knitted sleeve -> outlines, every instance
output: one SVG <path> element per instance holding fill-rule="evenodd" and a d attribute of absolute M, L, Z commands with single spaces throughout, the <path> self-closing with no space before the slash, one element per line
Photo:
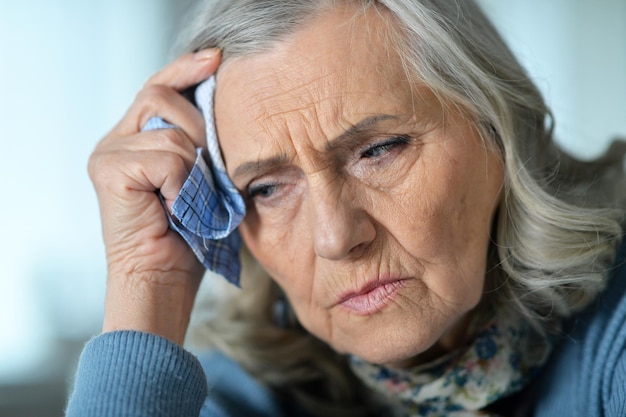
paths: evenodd
<path fill-rule="evenodd" d="M 69 400 L 65 417 L 88 416 L 98 417 L 129 416 L 157 416 L 198 417 L 202 406 L 207 396 L 207 382 L 201 365 L 193 355 L 174 343 L 155 335 L 132 331 L 118 331 L 103 334 L 91 340 L 85 347 L 81 356 L 76 376 L 74 390 Z"/>

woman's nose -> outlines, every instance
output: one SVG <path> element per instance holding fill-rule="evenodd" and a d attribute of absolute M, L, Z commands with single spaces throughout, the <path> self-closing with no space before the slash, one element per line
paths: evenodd
<path fill-rule="evenodd" d="M 335 183 L 322 185 L 311 189 L 310 199 L 311 213 L 313 220 L 311 224 L 314 241 L 314 250 L 318 256 L 331 260 L 340 260 L 350 256 L 354 256 L 357 250 L 361 250 L 368 246 L 374 239 L 376 235 L 376 229 L 373 220 L 367 212 L 357 204 L 354 192 L 345 184 L 339 185 Z"/>

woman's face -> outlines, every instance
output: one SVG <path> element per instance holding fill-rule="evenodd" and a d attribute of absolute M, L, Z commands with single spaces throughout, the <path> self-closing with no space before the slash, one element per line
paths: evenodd
<path fill-rule="evenodd" d="M 451 349 L 458 342 L 467 314 L 481 299 L 493 215 L 499 199 L 504 174 L 499 153 L 484 146 L 470 121 L 455 109 L 445 108 L 425 86 L 410 85 L 399 61 L 386 41 L 384 17 L 370 12 L 356 16 L 347 9 L 326 14 L 267 53 L 232 59 L 220 67 L 215 111 L 220 142 L 229 174 L 248 202 L 248 212 L 239 230 L 253 255 L 285 291 L 303 327 L 341 352 L 351 353 L 378 364 L 410 359 L 438 344 Z"/>

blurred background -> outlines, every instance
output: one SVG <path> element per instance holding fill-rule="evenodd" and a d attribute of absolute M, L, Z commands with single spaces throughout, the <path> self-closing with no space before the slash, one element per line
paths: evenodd
<path fill-rule="evenodd" d="M 104 294 L 105 266 L 96 199 L 86 173 L 87 157 L 97 142 L 123 114 L 146 79 L 173 57 L 172 45 L 192 0 L 110 0 L 102 3 L 73 0 L 0 0 L 0 178 L 4 181 L 0 189 L 0 329 L 0 416 L 39 417 L 61 416 L 80 350 L 85 341 L 99 332 Z M 479 0 L 546 96 L 556 115 L 557 135 L 563 146 L 580 158 L 592 158 L 602 153 L 614 136 L 626 137 L 626 0 Z"/>

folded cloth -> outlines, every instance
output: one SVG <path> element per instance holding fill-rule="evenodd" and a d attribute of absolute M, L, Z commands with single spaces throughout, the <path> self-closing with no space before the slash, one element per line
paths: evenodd
<path fill-rule="evenodd" d="M 215 76 L 198 85 L 195 91 L 195 101 L 205 120 L 208 153 L 210 164 L 205 161 L 203 148 L 198 148 L 196 160 L 190 174 L 174 202 L 171 214 L 166 210 L 171 228 L 179 233 L 189 245 L 202 264 L 208 269 L 222 276 L 235 285 L 239 285 L 240 269 L 239 251 L 241 244 L 241 238 L 236 229 L 245 215 L 245 202 L 227 174 L 219 146 L 214 122 L 213 99 L 215 88 Z M 152 117 L 141 130 L 168 129 L 177 127 L 157 117 Z"/>

